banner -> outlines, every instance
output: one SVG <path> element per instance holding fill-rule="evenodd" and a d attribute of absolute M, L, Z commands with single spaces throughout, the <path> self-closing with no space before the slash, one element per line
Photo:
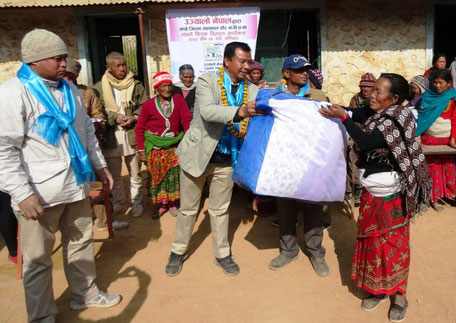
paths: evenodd
<path fill-rule="evenodd" d="M 249 7 L 245 8 L 225 8 L 203 9 L 179 10 L 168 10 L 166 13 L 166 22 L 168 42 L 172 67 L 173 82 L 179 81 L 179 67 L 184 64 L 191 64 L 194 69 L 196 78 L 201 74 L 218 70 L 223 63 L 223 54 L 225 45 L 231 42 L 236 41 L 247 43 L 252 48 L 252 59 L 254 58 L 260 14 L 260 8 L 256 7 Z"/>

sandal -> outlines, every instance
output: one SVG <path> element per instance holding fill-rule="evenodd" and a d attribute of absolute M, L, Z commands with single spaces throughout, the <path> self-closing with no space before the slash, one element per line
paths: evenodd
<path fill-rule="evenodd" d="M 435 202 L 430 204 L 435 211 L 440 212 L 444 210 L 444 205 L 441 204 L 437 202 Z"/>
<path fill-rule="evenodd" d="M 394 304 L 393 305 L 390 310 L 389 315 L 389 319 L 390 321 L 395 323 L 398 322 L 402 322 L 406 317 L 406 313 L 408 306 L 408 302 L 407 300 L 404 306 L 404 307 Z"/>

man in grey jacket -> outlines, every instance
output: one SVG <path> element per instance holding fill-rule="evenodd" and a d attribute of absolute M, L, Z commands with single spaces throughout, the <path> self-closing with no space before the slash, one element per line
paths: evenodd
<path fill-rule="evenodd" d="M 23 258 L 23 281 L 29 322 L 54 322 L 57 311 L 54 299 L 52 283 L 52 254 L 56 232 L 60 229 L 65 274 L 67 278 L 71 300 L 70 309 L 80 309 L 88 307 L 107 307 L 117 305 L 121 299 L 120 295 L 105 293 L 99 290 L 94 281 L 96 276 L 89 195 L 89 181 L 94 179 L 93 168 L 107 190 L 112 187 L 113 181 L 100 150 L 90 118 L 86 115 L 81 96 L 73 83 L 62 80 L 65 72 L 68 50 L 62 39 L 54 33 L 41 29 L 35 29 L 25 35 L 20 46 L 24 63 L 15 77 L 0 85 L 0 110 L 2 114 L 0 121 L 0 189 L 11 195 L 13 208 L 21 226 L 21 247 Z"/>
<path fill-rule="evenodd" d="M 189 129 L 176 150 L 181 168 L 180 180 L 181 192 L 181 205 L 177 219 L 175 240 L 172 244 L 170 257 L 166 269 L 166 274 L 171 277 L 180 273 L 183 261 L 188 257 L 186 253 L 197 215 L 203 188 L 207 180 L 209 187 L 209 207 L 208 211 L 210 218 L 215 258 L 215 264 L 221 267 L 226 275 L 235 275 L 239 273 L 239 266 L 232 260 L 228 237 L 228 208 L 230 204 L 233 185 L 232 174 L 232 160 L 231 151 L 237 147 L 230 146 L 235 138 L 233 132 L 239 135 L 233 128 L 233 123 L 237 123 L 247 117 L 264 114 L 255 108 L 255 99 L 258 91 L 257 87 L 246 80 L 252 60 L 249 46 L 244 43 L 234 42 L 227 45 L 224 52 L 223 67 L 218 73 L 208 73 L 199 77 L 196 88 L 196 98 L 192 122 Z"/>

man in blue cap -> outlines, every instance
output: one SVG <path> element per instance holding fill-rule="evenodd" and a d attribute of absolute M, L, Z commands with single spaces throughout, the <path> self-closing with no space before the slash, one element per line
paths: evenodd
<path fill-rule="evenodd" d="M 299 248 L 296 231 L 297 215 L 300 207 L 303 207 L 305 253 L 309 257 L 315 271 L 318 276 L 327 276 L 329 273 L 329 267 L 325 261 L 325 249 L 322 245 L 323 233 L 324 228 L 322 220 L 323 216 L 323 204 L 314 204 L 301 202 L 297 200 L 285 198 L 277 198 L 278 214 L 279 212 L 278 223 L 280 234 L 280 254 L 270 262 L 269 268 L 273 270 L 279 270 L 288 264 L 297 260 L 299 252 Z M 308 81 L 309 76 L 308 71 L 311 65 L 304 56 L 296 54 L 290 56 L 284 61 L 283 68 L 283 78 L 278 89 L 286 93 L 301 97 L 310 95 L 310 87 Z"/>

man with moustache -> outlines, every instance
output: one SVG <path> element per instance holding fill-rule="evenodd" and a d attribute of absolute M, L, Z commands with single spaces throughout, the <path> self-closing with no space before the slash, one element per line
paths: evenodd
<path fill-rule="evenodd" d="M 82 98 L 73 84 L 62 79 L 65 73 L 68 50 L 64 42 L 58 35 L 43 29 L 35 29 L 25 35 L 21 44 L 23 64 L 16 76 L 0 85 L 0 110 L 2 114 L 0 121 L 0 189 L 11 196 L 14 212 L 21 225 L 21 249 L 23 257 L 23 282 L 29 322 L 55 322 L 57 313 L 52 284 L 52 256 L 56 232 L 60 230 L 65 275 L 68 282 L 71 301 L 70 308 L 75 310 L 90 307 L 109 307 L 118 304 L 121 299 L 120 295 L 104 293 L 95 284 L 96 273 L 89 193 L 89 182 L 95 180 L 94 169 L 105 189 L 112 188 L 113 181 L 97 142 L 94 127 L 83 106 Z"/>
<path fill-rule="evenodd" d="M 277 202 L 279 217 L 273 220 L 278 222 L 280 233 L 280 254 L 270 262 L 269 268 L 273 270 L 279 270 L 288 264 L 297 260 L 299 252 L 299 248 L 296 231 L 297 217 L 298 211 L 302 206 L 304 217 L 304 235 L 305 253 L 309 258 L 315 271 L 318 276 L 327 276 L 329 273 L 329 268 L 324 258 L 325 254 L 325 249 L 322 245 L 323 233 L 324 228 L 323 221 L 324 205 L 316 203 L 307 203 L 292 199 L 284 198 L 277 198 Z M 283 68 L 283 78 L 279 86 L 279 90 L 292 95 L 304 97 L 310 95 L 310 91 L 308 71 L 311 66 L 303 55 L 295 54 L 290 56 L 284 61 Z"/>
<path fill-rule="evenodd" d="M 245 118 L 264 114 L 255 108 L 255 99 L 258 91 L 257 87 L 246 80 L 250 65 L 252 61 L 250 48 L 247 44 L 239 42 L 233 42 L 226 45 L 224 52 L 223 65 L 217 73 L 206 73 L 199 77 L 196 88 L 196 98 L 192 122 L 183 139 L 176 150 L 181 168 L 180 178 L 181 192 L 181 206 L 177 218 L 175 238 L 171 247 L 171 253 L 166 269 L 166 275 L 171 276 L 179 275 L 183 261 L 188 258 L 187 250 L 196 219 L 204 184 L 207 182 L 209 187 L 209 207 L 208 211 L 210 218 L 215 258 L 215 264 L 221 267 L 226 275 L 237 275 L 240 267 L 232 260 L 228 236 L 228 225 L 229 219 L 228 208 L 230 204 L 233 185 L 232 175 L 233 171 L 232 164 L 235 160 L 236 146 L 238 132 L 232 130 L 233 124 L 241 122 Z"/>

